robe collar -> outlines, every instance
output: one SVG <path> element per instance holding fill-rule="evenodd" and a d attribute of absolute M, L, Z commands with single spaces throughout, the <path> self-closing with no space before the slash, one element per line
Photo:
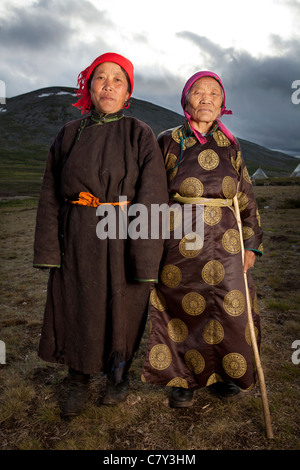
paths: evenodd
<path fill-rule="evenodd" d="M 91 120 L 101 125 L 122 119 L 124 117 L 123 110 L 123 109 L 120 110 L 116 113 L 109 114 L 103 113 L 98 113 L 94 108 L 91 112 Z"/>

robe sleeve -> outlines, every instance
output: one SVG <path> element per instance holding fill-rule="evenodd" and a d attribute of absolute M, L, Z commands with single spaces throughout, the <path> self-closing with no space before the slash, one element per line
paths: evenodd
<path fill-rule="evenodd" d="M 244 245 L 245 250 L 252 250 L 256 255 L 261 256 L 263 253 L 263 247 L 262 243 L 263 233 L 261 225 L 259 213 L 252 185 L 246 165 L 242 155 L 239 145 L 237 151 L 237 156 L 235 164 L 239 175 L 238 196 L 238 200 L 242 224 Z"/>
<path fill-rule="evenodd" d="M 61 145 L 64 129 L 62 129 L 57 136 L 49 151 L 47 159 L 42 183 L 37 211 L 35 233 L 33 266 L 38 268 L 41 267 L 60 267 L 61 263 L 61 254 L 59 238 L 59 214 L 61 202 L 60 191 L 60 161 Z"/>
<path fill-rule="evenodd" d="M 130 239 L 129 244 L 130 258 L 133 268 L 134 278 L 140 281 L 157 281 L 158 278 L 159 266 L 163 251 L 162 218 L 159 214 L 165 214 L 166 212 L 168 201 L 167 179 L 162 155 L 156 139 L 150 127 L 146 127 L 143 132 L 139 144 L 139 162 L 140 172 L 134 200 L 133 199 L 132 204 L 142 204 L 144 211 L 143 224 L 147 223 L 147 238 Z"/>

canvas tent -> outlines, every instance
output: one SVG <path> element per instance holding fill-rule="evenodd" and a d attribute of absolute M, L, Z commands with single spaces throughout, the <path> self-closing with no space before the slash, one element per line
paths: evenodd
<path fill-rule="evenodd" d="M 293 177 L 300 177 L 300 162 L 298 165 L 290 176 Z"/>
<path fill-rule="evenodd" d="M 264 171 L 260 168 L 258 168 L 255 173 L 251 176 L 251 179 L 259 179 L 268 178 Z"/>

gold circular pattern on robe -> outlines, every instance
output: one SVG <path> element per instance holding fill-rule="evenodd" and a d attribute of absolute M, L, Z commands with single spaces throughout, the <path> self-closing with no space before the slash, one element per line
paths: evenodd
<path fill-rule="evenodd" d="M 201 353 L 194 349 L 191 349 L 186 352 L 184 356 L 184 359 L 187 366 L 194 374 L 199 374 L 204 370 L 205 366 L 205 361 Z"/>
<path fill-rule="evenodd" d="M 242 212 L 246 207 L 248 203 L 248 198 L 246 194 L 242 192 L 238 192 L 237 198 L 238 196 L 238 201 L 240 212 Z"/>
<path fill-rule="evenodd" d="M 224 336 L 224 331 L 222 325 L 216 320 L 210 320 L 206 325 L 203 331 L 202 335 L 205 342 L 209 344 L 218 344 L 223 340 Z"/>
<path fill-rule="evenodd" d="M 170 350 L 167 345 L 163 344 L 157 344 L 151 348 L 149 355 L 149 360 L 150 364 L 154 369 L 159 370 L 163 370 L 169 367 L 171 363 L 172 359 L 171 351 Z"/>
<path fill-rule="evenodd" d="M 248 226 L 243 226 L 243 240 L 246 240 L 250 238 L 254 235 L 254 232 L 252 228 Z"/>
<path fill-rule="evenodd" d="M 229 176 L 224 177 L 224 178 L 222 182 L 222 190 L 225 197 L 226 198 L 232 198 L 235 196 L 236 192 L 236 186 L 235 182 L 233 178 Z"/>
<path fill-rule="evenodd" d="M 187 178 L 181 183 L 179 192 L 182 196 L 189 197 L 201 197 L 203 193 L 203 185 L 200 180 L 194 177 L 190 177 L 188 178 Z"/>
<path fill-rule="evenodd" d="M 242 314 L 245 310 L 245 306 L 246 304 L 244 296 L 242 292 L 238 290 L 232 290 L 226 294 L 223 301 L 223 305 L 224 309 L 229 315 L 234 316 L 238 316 Z"/>
<path fill-rule="evenodd" d="M 178 169 L 178 167 L 177 166 L 174 170 L 172 169 L 176 166 L 177 160 L 177 159 L 176 155 L 172 153 L 168 153 L 166 156 L 165 161 L 165 167 L 167 171 L 168 180 L 170 181 L 174 178 L 177 173 Z"/>
<path fill-rule="evenodd" d="M 183 150 L 187 150 L 185 149 L 188 148 L 196 144 L 197 140 L 195 137 L 186 137 L 183 133 L 183 132 L 182 128 L 176 128 L 172 133 L 172 137 L 174 141 L 180 144 L 182 138 L 183 146 Z M 181 136 L 181 140 L 180 138 Z"/>
<path fill-rule="evenodd" d="M 245 391 L 249 391 L 253 388 L 255 384 L 253 382 L 250 386 L 245 389 Z"/>
<path fill-rule="evenodd" d="M 230 353 L 223 357 L 222 361 L 223 367 L 225 371 L 230 377 L 234 378 L 238 378 L 242 377 L 245 373 L 247 369 L 247 363 L 243 355 L 242 355 L 238 353 Z"/>
<path fill-rule="evenodd" d="M 191 233 L 186 235 L 182 239 L 179 244 L 179 250 L 182 256 L 186 257 L 187 258 L 193 258 L 199 254 L 203 246 L 203 240 L 199 234 L 195 233 Z"/>
<path fill-rule="evenodd" d="M 261 226 L 261 222 L 260 215 L 257 207 L 256 212 L 256 217 L 258 222 L 259 228 Z"/>
<path fill-rule="evenodd" d="M 205 205 L 203 214 L 204 220 L 205 223 L 211 226 L 215 225 L 219 223 L 222 217 L 222 211 L 221 207 L 212 207 L 206 206 Z"/>
<path fill-rule="evenodd" d="M 177 161 L 177 157 L 176 155 L 172 153 L 168 153 L 165 158 L 165 166 L 166 170 L 167 170 L 171 169 L 175 167 Z"/>
<path fill-rule="evenodd" d="M 251 346 L 252 343 L 251 338 L 249 323 L 248 322 L 245 331 L 245 338 L 248 345 Z M 254 328 L 254 330 L 256 339 L 257 341 L 258 335 L 258 329 L 255 325 Z"/>
<path fill-rule="evenodd" d="M 219 164 L 219 157 L 217 153 L 214 150 L 210 149 L 206 149 L 201 152 L 198 157 L 198 162 L 201 167 L 206 170 L 212 170 L 216 168 Z"/>
<path fill-rule="evenodd" d="M 176 377 L 174 378 L 166 384 L 166 386 L 179 387 L 184 388 L 188 388 L 188 384 L 187 380 L 184 379 L 180 377 Z"/>
<path fill-rule="evenodd" d="M 177 287 L 180 283 L 182 278 L 182 274 L 180 269 L 176 266 L 174 265 L 165 265 L 163 268 L 161 275 L 161 279 L 164 284 L 168 287 L 172 288 Z"/>
<path fill-rule="evenodd" d="M 230 141 L 225 135 L 222 131 L 218 130 L 217 131 L 213 133 L 213 137 L 219 147 L 227 147 L 231 145 Z"/>
<path fill-rule="evenodd" d="M 223 279 L 225 274 L 225 270 L 223 266 L 219 261 L 215 260 L 210 260 L 212 261 L 207 262 L 203 268 L 202 271 L 202 277 L 205 283 L 206 283 L 210 285 L 216 285 L 220 283 Z"/>
<path fill-rule="evenodd" d="M 188 329 L 185 323 L 181 320 L 177 318 L 172 318 L 174 319 L 170 320 L 167 326 L 167 329 L 169 337 L 175 342 L 182 342 L 187 338 L 188 334 Z"/>
<path fill-rule="evenodd" d="M 246 165 L 243 170 L 243 177 L 245 180 L 246 181 L 251 184 L 252 184 L 251 181 Z"/>
<path fill-rule="evenodd" d="M 209 386 L 217 382 L 223 382 L 223 381 L 220 375 L 216 373 L 213 373 L 208 379 L 207 384 L 206 382 L 206 386 Z"/>
<path fill-rule="evenodd" d="M 238 231 L 234 229 L 228 229 L 224 234 L 222 238 L 222 245 L 225 250 L 230 253 L 233 254 L 239 253 L 241 249 L 240 236 Z"/>
<path fill-rule="evenodd" d="M 150 302 L 157 310 L 162 311 L 166 309 L 166 302 L 164 298 L 164 297 L 159 290 L 154 288 L 151 293 L 150 296 Z"/>
<path fill-rule="evenodd" d="M 190 292 L 183 297 L 182 301 L 182 305 L 183 309 L 187 314 L 192 315 L 194 316 L 199 315 L 205 310 L 206 302 L 203 296 L 195 292 Z"/>
<path fill-rule="evenodd" d="M 242 160 L 241 151 L 238 151 L 235 159 L 232 155 L 231 160 L 231 162 L 233 167 L 237 173 L 238 174 L 239 174 L 239 170 L 241 166 L 242 162 Z"/>
<path fill-rule="evenodd" d="M 168 210 L 169 217 L 167 217 L 167 228 L 169 231 L 173 231 L 177 229 L 182 223 L 182 213 L 181 209 L 178 208 L 173 206 L 170 206 Z"/>

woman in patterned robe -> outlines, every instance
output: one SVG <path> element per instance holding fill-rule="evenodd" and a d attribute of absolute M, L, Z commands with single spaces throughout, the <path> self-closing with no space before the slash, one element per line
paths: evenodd
<path fill-rule="evenodd" d="M 225 90 L 219 77 L 211 72 L 198 72 L 189 79 L 184 88 L 181 101 L 186 119 L 184 125 L 167 131 L 159 136 L 159 143 L 163 153 L 168 176 L 170 220 L 170 238 L 166 238 L 159 279 L 150 295 L 150 323 L 151 327 L 142 377 L 143 382 L 172 387 L 169 404 L 175 407 L 190 406 L 193 402 L 193 391 L 198 388 L 209 387 L 222 396 L 232 396 L 252 386 L 256 381 L 255 367 L 253 363 L 246 304 L 246 298 L 243 271 L 246 271 L 252 304 L 252 312 L 258 343 L 260 345 L 260 325 L 255 291 L 249 268 L 254 265 L 255 257 L 262 255 L 262 231 L 256 203 L 247 169 L 241 154 L 239 143 L 218 118 L 224 114 L 232 114 L 225 107 Z M 237 193 L 242 223 L 245 254 L 243 267 L 239 232 L 232 199 Z M 192 213 L 193 224 L 187 231 L 184 225 Z M 188 206 L 192 212 L 187 211 Z"/>

